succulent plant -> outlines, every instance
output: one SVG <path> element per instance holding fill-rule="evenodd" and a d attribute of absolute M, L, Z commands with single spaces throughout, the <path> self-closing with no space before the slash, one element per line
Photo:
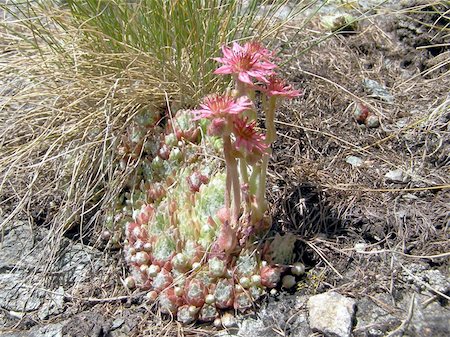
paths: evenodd
<path fill-rule="evenodd" d="M 235 75 L 237 91 L 233 94 L 217 95 L 206 98 L 199 111 L 180 110 L 168 119 L 167 125 L 163 128 L 155 125 L 149 114 L 139 116 L 122 141 L 121 153 L 127 162 L 137 160 L 134 178 L 107 218 L 110 223 L 125 227 L 124 255 L 131 275 L 124 282 L 127 287 L 148 290 L 147 297 L 150 301 L 157 301 L 162 312 L 176 316 L 181 323 L 188 324 L 197 321 L 215 322 L 221 311 L 231 309 L 246 311 L 269 289 L 277 286 L 286 268 L 271 264 L 273 255 L 266 253 L 270 244 L 255 246 L 256 238 L 270 226 L 265 195 L 266 172 L 271 145 L 275 139 L 273 120 L 277 97 L 295 97 L 300 93 L 274 76 L 273 54 L 255 43 L 249 43 L 242 47 L 236 44 L 230 49 L 223 47 L 224 57 L 216 59 L 223 64 L 216 73 L 228 74 L 238 71 Z M 253 89 L 251 75 L 263 84 L 259 89 L 265 96 L 266 122 L 267 136 L 257 130 L 255 104 L 246 96 Z M 239 64 L 239 57 L 250 58 L 257 69 L 244 69 Z M 225 157 L 225 173 L 221 161 L 216 159 L 223 153 Z M 150 146 L 145 140 L 150 132 L 154 135 Z M 295 281 L 295 277 L 286 279 L 289 284 Z"/>

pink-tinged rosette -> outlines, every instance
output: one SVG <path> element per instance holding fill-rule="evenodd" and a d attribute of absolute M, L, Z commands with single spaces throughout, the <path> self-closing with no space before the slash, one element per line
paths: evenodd
<path fill-rule="evenodd" d="M 213 294 L 214 294 L 215 302 L 216 306 L 220 309 L 227 309 L 232 307 L 234 302 L 234 285 L 232 281 L 228 279 L 220 279 L 215 286 Z"/>
<path fill-rule="evenodd" d="M 205 302 L 205 297 L 207 293 L 207 289 L 203 282 L 197 279 L 191 279 L 186 285 L 185 287 L 184 296 L 185 301 L 190 305 L 196 306 L 197 307 L 201 307 Z"/>
<path fill-rule="evenodd" d="M 281 276 L 281 272 L 280 268 L 268 266 L 264 266 L 260 269 L 261 283 L 262 285 L 268 287 L 268 288 L 272 288 L 276 287 L 279 281 Z"/>
<path fill-rule="evenodd" d="M 183 305 L 183 299 L 176 295 L 173 288 L 170 288 L 165 290 L 161 293 L 160 294 L 158 299 L 161 312 L 168 314 L 176 314 L 177 311 L 180 306 Z"/>
<path fill-rule="evenodd" d="M 182 306 L 178 308 L 177 316 L 177 320 L 183 324 L 188 324 L 193 323 L 197 318 L 200 310 L 201 309 L 194 306 L 186 305 Z"/>
<path fill-rule="evenodd" d="M 206 304 L 200 309 L 199 319 L 204 322 L 212 322 L 218 317 L 218 313 L 217 309 L 214 305 Z"/>
<path fill-rule="evenodd" d="M 206 176 L 196 171 L 190 175 L 186 178 L 189 188 L 191 192 L 199 192 L 200 188 L 202 184 L 206 184 L 209 182 L 209 178 Z"/>
<path fill-rule="evenodd" d="M 170 272 L 165 269 L 161 269 L 161 270 L 156 276 L 153 280 L 153 289 L 158 292 L 160 292 L 169 287 L 173 282 L 173 278 Z"/>
<path fill-rule="evenodd" d="M 152 205 L 143 205 L 141 208 L 140 212 L 136 218 L 136 223 L 139 225 L 147 225 L 150 219 L 151 220 L 153 218 L 154 214 L 154 207 L 153 209 Z"/>

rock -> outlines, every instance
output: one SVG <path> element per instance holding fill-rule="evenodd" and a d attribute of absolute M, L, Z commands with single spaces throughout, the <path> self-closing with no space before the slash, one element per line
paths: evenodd
<path fill-rule="evenodd" d="M 356 315 L 357 324 L 353 332 L 355 337 L 364 337 L 368 336 L 375 337 L 379 337 L 386 336 L 391 331 L 401 324 L 401 320 L 390 312 L 387 311 L 392 300 L 388 294 L 381 294 L 377 296 L 376 295 L 377 303 L 386 303 L 382 308 L 369 298 L 365 297 L 358 301 L 357 306 L 358 309 Z"/>
<path fill-rule="evenodd" d="M 450 336 L 450 311 L 439 303 L 439 301 L 434 301 L 426 305 L 425 304 L 429 298 L 429 296 L 424 296 L 416 293 L 413 303 L 413 313 L 405 335 L 412 336 L 428 337 L 443 336 Z M 400 304 L 404 311 L 404 320 L 409 312 L 410 305 L 412 300 L 411 296 L 405 296 Z"/>
<path fill-rule="evenodd" d="M 64 288 L 60 287 L 53 293 L 48 293 L 47 298 L 41 307 L 38 312 L 38 316 L 42 321 L 50 317 L 50 316 L 59 314 L 64 311 Z"/>
<path fill-rule="evenodd" d="M 445 294 L 450 292 L 450 283 L 447 277 L 441 273 L 441 271 L 434 269 L 427 269 L 427 266 L 419 263 L 412 263 L 407 266 L 409 272 L 403 269 L 402 275 L 402 279 L 408 283 L 413 284 L 418 291 L 424 291 L 429 292 L 434 295 L 434 292 L 429 288 L 425 286 L 425 284 L 429 285 L 433 289 L 437 291 Z"/>
<path fill-rule="evenodd" d="M 361 158 L 354 156 L 348 156 L 345 161 L 349 164 L 353 166 L 354 167 L 359 167 L 363 164 L 363 160 Z"/>
<path fill-rule="evenodd" d="M 409 181 L 410 179 L 408 175 L 401 169 L 395 169 L 397 170 L 392 170 L 386 173 L 385 176 L 386 180 L 391 182 L 400 183 L 405 183 Z"/>
<path fill-rule="evenodd" d="M 318 295 L 312 296 L 308 301 L 309 318 L 310 328 L 314 331 L 322 333 L 327 336 L 340 337 L 350 337 L 354 313 L 355 313 L 355 300 L 341 295 L 335 292 L 329 292 Z"/>
<path fill-rule="evenodd" d="M 362 242 L 358 243 L 355 243 L 354 248 L 355 251 L 359 253 L 362 253 L 366 251 L 367 245 L 366 243 Z"/>
<path fill-rule="evenodd" d="M 71 287 L 71 291 L 76 291 L 80 287 L 86 286 L 86 282 L 92 282 L 94 277 L 100 277 L 97 272 L 105 264 L 100 257 L 101 253 L 94 249 L 80 244 L 75 244 L 66 238 L 61 238 L 58 256 L 50 267 L 50 273 L 44 275 L 45 266 L 55 247 L 48 244 L 49 231 L 43 228 L 36 228 L 32 230 L 31 226 L 23 222 L 18 221 L 5 228 L 2 245 L 0 247 L 0 307 L 4 310 L 0 311 L 0 326 L 11 327 L 20 322 L 20 328 L 29 328 L 34 325 L 39 325 L 40 321 L 48 319 L 60 314 L 66 310 L 64 299 L 65 289 Z M 34 332 L 33 336 L 49 335 L 54 330 L 44 330 L 28 330 Z"/>
<path fill-rule="evenodd" d="M 364 79 L 363 82 L 364 87 L 369 94 L 373 97 L 378 98 L 385 101 L 389 103 L 393 103 L 394 102 L 394 98 L 387 88 L 383 85 L 374 80 L 368 79 Z"/>
<path fill-rule="evenodd" d="M 0 307 L 6 310 L 21 313 L 31 312 L 37 310 L 42 304 L 46 294 L 30 285 L 25 284 L 24 282 L 27 278 L 27 273 L 15 271 L 17 272 L 0 274 Z"/>
<path fill-rule="evenodd" d="M 27 331 L 15 332 L 0 334 L 0 337 L 61 337 L 63 336 L 62 332 L 63 322 L 58 322 L 60 323 L 47 324 L 43 326 L 36 326 Z"/>
<path fill-rule="evenodd" d="M 307 296 L 295 296 L 282 293 L 276 298 L 270 297 L 269 303 L 258 312 L 256 317 L 251 317 L 247 316 L 238 320 L 238 329 L 226 330 L 219 333 L 215 336 L 226 337 L 258 337 L 262 336 L 267 337 L 278 337 L 282 331 L 285 336 L 306 337 L 311 335 L 312 333 L 307 322 L 306 302 Z"/>

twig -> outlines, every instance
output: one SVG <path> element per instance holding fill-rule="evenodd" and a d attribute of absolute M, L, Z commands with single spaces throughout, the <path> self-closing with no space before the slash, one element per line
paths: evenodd
<path fill-rule="evenodd" d="M 342 280 L 343 278 L 343 277 L 332 265 L 327 259 L 321 251 L 312 243 L 308 241 L 304 241 L 307 245 L 311 247 L 324 261 Z"/>

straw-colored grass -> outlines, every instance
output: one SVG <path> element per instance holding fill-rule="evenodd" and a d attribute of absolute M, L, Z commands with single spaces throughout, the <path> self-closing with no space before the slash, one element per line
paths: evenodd
<path fill-rule="evenodd" d="M 122 189 L 133 170 L 133 162 L 125 169 L 119 167 L 117 150 L 130 122 L 136 114 L 148 111 L 162 111 L 196 104 L 203 95 L 225 87 L 227 83 L 214 80 L 211 73 L 217 65 L 212 57 L 217 56 L 221 45 L 237 39 L 262 39 L 272 36 L 290 19 L 278 20 L 273 16 L 287 1 L 250 1 L 245 9 L 240 1 L 165 1 L 153 0 L 131 1 L 105 1 L 95 0 L 73 1 L 8 1 L 0 6 L 1 22 L 0 45 L 3 56 L 0 65 L 2 75 L 0 109 L 0 191 L 2 207 L 7 215 L 1 222 L 2 227 L 19 213 L 36 222 L 51 224 L 54 233 L 59 235 L 75 225 L 81 225 L 80 234 L 86 228 L 100 228 L 91 224 L 102 224 L 101 215 Z M 300 2 L 292 13 L 307 8 L 318 0 Z M 271 10 L 261 11 L 261 7 L 271 3 Z"/>

